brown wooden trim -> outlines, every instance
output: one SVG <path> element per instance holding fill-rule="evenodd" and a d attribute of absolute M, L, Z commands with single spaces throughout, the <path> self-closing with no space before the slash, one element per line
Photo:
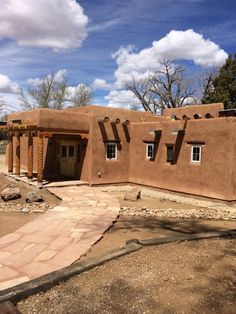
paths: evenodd
<path fill-rule="evenodd" d="M 15 173 L 16 175 L 20 175 L 20 138 L 19 133 L 16 137 L 16 156 L 15 169 Z"/>
<path fill-rule="evenodd" d="M 205 142 L 201 141 L 187 141 L 186 143 L 189 145 L 205 145 Z"/>
<path fill-rule="evenodd" d="M 57 134 L 63 133 L 64 134 L 88 134 L 89 132 L 89 130 L 85 130 L 71 129 L 73 130 L 68 129 L 50 128 L 45 128 L 39 127 L 36 125 L 8 125 L 6 126 L 0 126 L 1 131 L 2 130 L 11 131 L 16 131 L 23 130 L 21 131 L 35 130 Z"/>
<path fill-rule="evenodd" d="M 8 152 L 8 171 L 9 173 L 13 173 L 13 140 L 12 136 L 9 136 Z"/>
<path fill-rule="evenodd" d="M 119 143 L 122 141 L 120 140 L 113 140 L 115 139 L 112 140 L 106 139 L 102 141 L 105 143 Z"/>
<path fill-rule="evenodd" d="M 34 178 L 33 177 L 33 138 L 31 134 L 29 134 L 28 137 L 28 157 L 27 164 L 28 162 L 27 173 L 27 177 L 30 179 Z"/>
<path fill-rule="evenodd" d="M 82 133 L 75 132 L 77 133 L 71 132 L 56 132 L 58 131 L 52 132 L 42 131 L 40 132 L 41 136 L 45 137 L 49 137 L 50 138 L 56 135 L 74 136 L 79 136 L 85 138 L 85 137 L 88 138 L 88 134 Z"/>
<path fill-rule="evenodd" d="M 43 137 L 39 136 L 38 137 L 37 154 L 37 181 L 41 183 L 43 182 Z"/>
<path fill-rule="evenodd" d="M 148 143 L 155 144 L 155 140 L 154 139 L 152 140 L 143 140 L 143 143 L 147 143 L 148 145 Z"/>

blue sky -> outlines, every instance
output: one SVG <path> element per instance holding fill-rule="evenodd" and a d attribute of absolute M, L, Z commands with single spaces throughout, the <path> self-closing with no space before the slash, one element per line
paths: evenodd
<path fill-rule="evenodd" d="M 65 0 L 45 0 L 17 0 L 7 0 L 0 4 L 0 97 L 17 104 L 17 87 L 25 89 L 29 86 L 28 79 L 40 77 L 63 69 L 67 70 L 69 85 L 75 86 L 82 82 L 90 85 L 93 90 L 95 103 L 122 106 L 125 102 L 132 101 L 125 91 L 123 86 L 128 74 L 134 72 L 136 63 L 139 67 L 137 74 L 141 75 L 145 72 L 155 70 L 153 65 L 158 58 L 159 51 L 163 58 L 165 53 L 178 60 L 184 60 L 192 72 L 197 71 L 202 67 L 210 65 L 218 66 L 222 65 L 225 59 L 226 53 L 232 54 L 236 52 L 236 2 L 232 0 L 144 0 L 117 1 L 101 0 Z M 153 48 L 145 54 L 141 51 Z M 211 41 L 214 47 L 208 43 L 207 38 Z M 116 51 L 120 52 L 114 57 Z M 21 1 L 25 6 L 21 6 Z"/>

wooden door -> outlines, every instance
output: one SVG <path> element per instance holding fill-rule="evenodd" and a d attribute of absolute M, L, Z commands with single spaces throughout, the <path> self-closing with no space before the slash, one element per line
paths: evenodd
<path fill-rule="evenodd" d="M 75 175 L 75 143 L 73 142 L 68 142 L 64 141 L 66 142 L 61 142 L 60 149 L 60 174 L 68 177 L 74 177 Z"/>

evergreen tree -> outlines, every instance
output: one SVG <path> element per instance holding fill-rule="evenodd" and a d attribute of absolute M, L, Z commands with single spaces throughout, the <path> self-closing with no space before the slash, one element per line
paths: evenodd
<path fill-rule="evenodd" d="M 230 56 L 228 58 L 226 61 L 225 65 L 222 66 L 220 70 L 219 75 L 215 77 L 213 81 L 212 88 L 210 88 L 206 91 L 202 101 L 204 103 L 223 102 L 225 107 L 225 109 L 236 108 L 236 55 L 235 53 L 234 57 Z"/>

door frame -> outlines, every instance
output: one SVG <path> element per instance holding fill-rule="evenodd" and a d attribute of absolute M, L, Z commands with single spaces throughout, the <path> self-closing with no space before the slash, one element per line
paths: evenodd
<path fill-rule="evenodd" d="M 76 146 L 77 142 L 74 140 L 60 140 L 58 141 L 59 147 L 59 169 L 60 175 L 62 175 L 68 177 L 75 178 L 75 174 L 76 158 Z M 74 152 L 73 156 L 73 160 L 71 159 L 70 161 L 69 151 L 70 151 L 69 147 L 72 146 L 74 147 L 73 153 Z M 65 146 L 66 146 L 66 158 L 65 156 L 63 161 L 62 152 L 62 147 Z M 62 169 L 63 168 L 62 164 L 63 162 L 68 164 L 63 166 L 66 168 Z M 66 167 L 68 167 L 68 171 L 67 173 Z M 71 162 L 71 166 L 70 164 Z"/>

